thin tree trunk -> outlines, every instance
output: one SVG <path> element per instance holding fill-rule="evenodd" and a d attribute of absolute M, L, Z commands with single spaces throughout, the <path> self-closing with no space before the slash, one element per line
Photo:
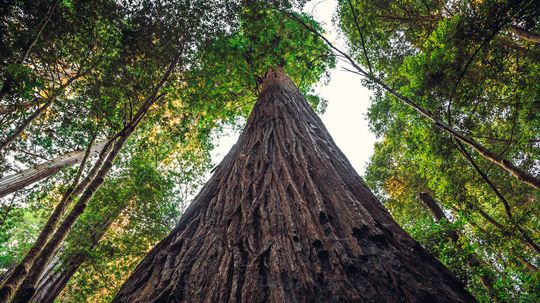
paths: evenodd
<path fill-rule="evenodd" d="M 529 58 L 534 61 L 536 62 L 540 62 L 540 52 L 539 52 L 533 48 L 529 48 L 525 47 L 520 43 L 507 36 L 496 36 L 495 39 L 505 47 L 509 49 L 511 49 L 515 51 L 520 55 Z"/>
<path fill-rule="evenodd" d="M 424 192 L 419 194 L 419 198 L 423 203 L 430 211 L 437 222 L 450 222 L 444 212 L 430 194 Z M 496 279 L 492 272 L 481 271 L 483 272 L 480 276 L 481 282 L 491 295 L 494 298 L 494 283 Z M 468 265 L 473 268 L 485 269 L 489 267 L 485 262 L 475 255 L 473 253 L 467 261 Z M 456 247 L 460 253 L 463 253 L 463 250 L 458 242 L 460 237 L 459 232 L 453 230 L 448 233 L 448 236 L 453 243 L 457 244 Z"/>
<path fill-rule="evenodd" d="M 513 256 L 516 257 L 521 263 L 523 265 L 529 269 L 534 275 L 537 271 L 538 273 L 538 268 L 537 268 L 528 261 L 518 254 L 517 254 Z M 473 221 L 469 221 L 471 222 L 467 222 L 485 234 L 489 234 L 489 232 L 487 231 L 481 226 Z M 462 208 L 458 208 L 454 206 L 453 209 L 456 211 L 460 211 L 464 210 Z M 502 231 L 504 235 L 509 235 L 503 231 Z M 487 218 L 483 216 L 486 221 L 489 217 Z M 499 224 L 496 222 L 495 222 L 495 223 Z"/>
<path fill-rule="evenodd" d="M 490 188 L 501 202 L 502 203 L 508 220 L 513 228 L 517 229 L 523 241 L 538 254 L 540 254 L 540 247 L 535 242 L 519 224 L 515 222 L 513 216 L 510 205 L 506 199 L 484 172 L 480 168 L 478 165 L 467 151 L 461 142 L 457 142 L 457 146 L 460 151 L 470 163 L 477 172 L 479 173 L 483 180 Z"/>
<path fill-rule="evenodd" d="M 333 141 L 321 121 L 309 106 L 298 89 L 281 70 L 269 72 L 263 84 L 262 91 L 244 130 L 237 143 L 225 158 L 170 234 L 152 249 L 127 280 L 113 302 L 277 302 L 472 302 L 476 301 L 449 271 L 400 228 L 365 185 Z"/>
<path fill-rule="evenodd" d="M 74 184 L 69 188 L 66 191 L 45 224 L 33 245 L 26 254 L 22 261 L 17 265 L 4 282 L 0 290 L 0 302 L 7 302 L 12 296 L 19 285 L 27 275 L 29 271 L 51 237 L 57 226 L 64 212 L 71 203 L 87 186 L 95 177 L 107 154 L 108 144 L 104 148 L 103 146 L 100 156 L 86 177 L 80 183 L 78 180 L 82 171 L 85 162 L 89 155 L 91 148 L 87 149 L 78 174 L 74 181 Z"/>
<path fill-rule="evenodd" d="M 77 150 L 58 157 L 47 162 L 39 164 L 34 167 L 24 170 L 20 172 L 0 179 L 0 198 L 21 189 L 38 181 L 53 175 L 64 168 L 80 163 L 83 159 L 86 152 L 85 150 Z M 90 152 L 90 156 L 92 156 L 99 153 L 105 145 L 107 141 L 102 141 L 93 145 Z"/>
<path fill-rule="evenodd" d="M 540 44 L 540 35 L 526 30 L 514 25 L 510 25 L 510 32 L 512 33 L 521 39 Z"/>
<path fill-rule="evenodd" d="M 14 105 L 10 105 L 0 106 L 0 115 L 8 114 L 16 111 L 20 109 L 27 109 L 36 103 L 32 99 L 31 101 L 27 101 L 19 104 Z"/>
<path fill-rule="evenodd" d="M 483 157 L 487 160 L 497 165 L 508 172 L 517 179 L 534 188 L 540 189 L 540 179 L 534 176 L 530 173 L 522 169 L 500 155 L 486 148 L 471 138 L 462 134 L 447 124 L 441 121 L 409 99 L 400 94 L 388 86 L 378 78 L 371 77 L 374 81 L 399 100 L 413 108 L 419 113 L 430 120 L 439 128 L 447 132 L 455 139 L 471 147 Z"/>
<path fill-rule="evenodd" d="M 6 209 L 4 213 L 2 214 L 2 218 L 0 224 L 0 229 L 2 229 L 8 218 L 10 213 L 13 208 L 14 203 L 17 195 L 17 191 L 12 197 L 10 201 L 7 205 L 5 204 L 2 206 L 7 208 Z M 0 285 L 4 284 L 3 283 L 3 279 L 0 279 Z"/>
<path fill-rule="evenodd" d="M 492 217 L 488 214 L 482 209 L 478 207 L 473 208 L 488 222 L 495 227 L 504 235 L 510 238 L 515 235 L 519 241 L 523 243 L 526 246 L 538 253 L 537 246 L 528 236 L 523 234 L 523 230 L 519 227 L 517 228 L 519 233 L 516 232 L 507 228 Z"/>
<path fill-rule="evenodd" d="M 95 176 L 85 189 L 81 196 L 72 209 L 56 230 L 44 247 L 39 252 L 22 283 L 16 292 L 12 301 L 14 303 L 28 302 L 35 292 L 35 287 L 52 256 L 64 240 L 76 220 L 84 211 L 88 202 L 92 197 L 95 192 L 103 182 L 106 175 L 109 171 L 115 158 L 127 139 L 127 136 L 122 136 L 115 142 L 114 146 L 97 172 Z"/>
<path fill-rule="evenodd" d="M 67 259 L 67 264 L 60 270 L 55 271 L 54 268 L 48 272 L 50 273 L 43 276 L 37 286 L 36 292 L 30 301 L 32 302 L 49 303 L 53 303 L 56 298 L 58 297 L 69 281 L 83 263 L 87 261 L 87 255 L 76 251 L 72 256 Z M 116 216 L 111 214 L 98 226 L 91 231 L 91 235 L 89 240 L 91 249 L 95 248 L 114 220 Z"/>
<path fill-rule="evenodd" d="M 313 28 L 297 17 L 290 14 L 286 14 L 292 19 L 298 22 L 325 42 L 336 52 L 338 56 L 344 58 L 356 71 L 345 69 L 351 72 L 358 74 L 368 79 L 378 85 L 401 102 L 408 106 L 433 123 L 440 129 L 446 132 L 455 139 L 471 147 L 483 157 L 487 160 L 497 165 L 512 175 L 513 177 L 534 188 L 540 189 L 540 179 L 527 171 L 515 165 L 507 159 L 496 153 L 488 149 L 473 139 L 456 130 L 446 123 L 442 121 L 410 99 L 404 96 L 386 84 L 383 79 L 378 78 L 373 74 L 366 71 L 355 62 L 348 54 L 336 47 L 325 37 L 319 33 Z"/>
<path fill-rule="evenodd" d="M 3 150 L 13 142 L 25 129 L 29 124 L 43 112 L 49 108 L 52 104 L 54 99 L 52 96 L 50 99 L 37 109 L 29 116 L 25 119 L 23 121 L 15 130 L 2 141 L 0 143 L 0 152 Z"/>
<path fill-rule="evenodd" d="M 77 202 L 36 258 L 27 275 L 15 293 L 13 298 L 12 303 L 27 303 L 35 293 L 37 284 L 53 254 L 64 240 L 75 222 L 78 218 L 85 211 L 88 202 L 104 181 L 104 179 L 110 170 L 118 154 L 128 139 L 145 115 L 150 107 L 161 95 L 158 96 L 159 91 L 165 83 L 174 69 L 179 59 L 179 54 L 171 62 L 162 77 L 155 86 L 150 95 L 146 98 L 134 117 L 118 135 L 112 149 L 108 154 L 105 160 L 90 183 L 85 188 Z M 0 303 L 5 303 L 3 302 L 0 297 Z"/>
<path fill-rule="evenodd" d="M 431 196 L 431 195 L 425 192 L 419 193 L 419 197 L 424 206 L 431 212 L 433 217 L 437 222 L 444 221 L 450 222 L 443 211 L 438 204 Z"/>

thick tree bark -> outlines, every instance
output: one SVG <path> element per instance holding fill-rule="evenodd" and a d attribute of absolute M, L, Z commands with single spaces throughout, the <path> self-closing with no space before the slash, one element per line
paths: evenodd
<path fill-rule="evenodd" d="M 422 202 L 430 211 L 437 222 L 450 222 L 444 212 L 439 205 L 431 195 L 424 192 L 419 194 L 419 197 Z M 484 271 L 480 277 L 482 283 L 492 296 L 493 296 L 495 277 L 491 271 Z M 484 269 L 488 268 L 488 265 L 481 259 L 475 255 L 471 255 L 467 262 L 470 267 L 475 268 L 479 268 Z M 459 233 L 457 231 L 453 230 L 448 233 L 448 238 L 453 242 L 458 244 L 456 247 L 460 252 L 464 252 L 458 242 L 460 237 Z"/>
<path fill-rule="evenodd" d="M 80 163 L 83 159 L 85 154 L 85 150 L 77 150 L 64 155 L 63 155 L 51 160 L 20 172 L 0 179 L 0 198 L 17 191 L 33 183 L 48 177 L 67 167 Z M 92 146 L 90 156 L 98 154 L 105 145 L 107 141 L 101 141 Z"/>
<path fill-rule="evenodd" d="M 472 302 L 476 301 L 449 271 L 400 228 L 365 185 L 331 138 L 321 121 L 311 109 L 299 91 L 282 71 L 269 71 L 263 85 L 262 92 L 239 140 L 185 213 L 171 234 L 152 249 L 124 284 L 113 302 L 397 302 Z"/>

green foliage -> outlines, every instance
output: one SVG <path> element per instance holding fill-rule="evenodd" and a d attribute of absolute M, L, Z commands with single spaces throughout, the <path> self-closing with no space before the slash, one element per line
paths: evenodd
<path fill-rule="evenodd" d="M 84 263 L 71 281 L 61 298 L 62 302 L 78 302 L 109 301 L 123 281 L 152 246 L 166 235 L 174 226 L 190 196 L 201 182 L 210 159 L 206 156 L 181 166 L 167 165 L 166 171 L 161 166 L 165 164 L 158 151 L 137 146 L 129 146 L 130 160 L 119 167 L 122 171 L 109 178 L 97 193 L 89 209 L 81 218 L 70 235 L 60 257 L 63 265 L 68 264 L 76 257 L 85 259 Z M 177 155 L 177 157 L 187 159 L 192 151 L 188 150 Z M 62 270 L 61 266 L 55 270 Z"/>
<path fill-rule="evenodd" d="M 389 85 L 443 121 L 535 175 L 539 170 L 538 125 L 539 76 L 538 46 L 511 35 L 508 29 L 511 24 L 527 25 L 532 32 L 539 32 L 538 7 L 533 1 L 521 3 L 502 1 L 451 1 L 340 1 L 339 11 L 341 28 L 350 40 L 350 48 L 356 60 L 379 76 L 384 78 Z M 539 194 L 473 152 L 473 159 L 508 201 L 510 216 L 501 201 L 460 152 L 450 137 L 390 95 L 377 90 L 369 114 L 371 128 L 380 138 L 366 173 L 367 182 L 401 225 L 467 283 L 470 291 L 482 302 L 535 302 L 538 298 L 538 255 L 515 229 L 520 226 L 536 244 L 540 243 L 539 227 Z M 433 221 L 429 212 L 417 196 L 425 191 L 435 198 L 451 222 L 443 224 Z M 493 271 L 497 278 L 491 291 L 481 284 L 480 278 Z M 448 238 L 449 229 L 459 233 L 459 242 L 455 243 Z M 482 266 L 468 264 L 469 255 L 484 261 Z"/>

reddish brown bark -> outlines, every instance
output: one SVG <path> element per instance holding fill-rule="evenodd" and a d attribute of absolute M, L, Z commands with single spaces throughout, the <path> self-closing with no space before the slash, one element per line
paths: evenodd
<path fill-rule="evenodd" d="M 168 237 L 153 248 L 124 284 L 113 302 L 385 302 L 475 302 L 473 298 L 447 269 L 401 229 L 365 185 L 331 138 L 321 121 L 311 109 L 293 83 L 280 71 L 271 71 L 264 82 L 262 91 L 242 135 Z"/>

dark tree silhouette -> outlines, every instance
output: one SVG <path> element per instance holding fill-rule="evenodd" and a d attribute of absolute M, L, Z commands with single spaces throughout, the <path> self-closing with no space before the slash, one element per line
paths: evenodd
<path fill-rule="evenodd" d="M 402 230 L 364 184 L 291 80 L 280 70 L 269 72 L 262 85 L 262 91 L 240 139 L 216 170 L 214 175 L 195 199 L 171 234 L 153 248 L 124 284 L 113 302 L 373 302 L 472 302 L 476 301 L 449 271 Z"/>

